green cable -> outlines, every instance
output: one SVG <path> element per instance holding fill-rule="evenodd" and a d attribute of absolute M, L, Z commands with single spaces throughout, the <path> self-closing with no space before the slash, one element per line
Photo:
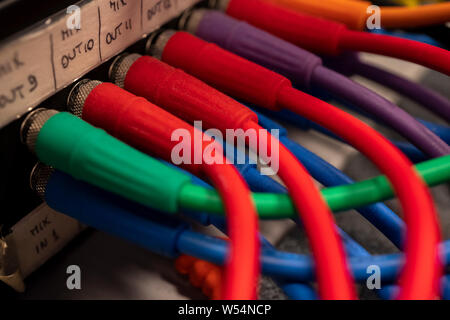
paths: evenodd
<path fill-rule="evenodd" d="M 352 184 L 323 189 L 322 194 L 332 211 L 339 211 L 356 208 L 393 198 L 394 194 L 389 182 L 385 176 L 379 176 L 374 178 Z M 221 200 L 216 191 L 195 185 L 189 184 L 183 186 L 179 195 L 179 204 L 181 208 L 218 214 L 223 214 L 223 208 Z M 293 204 L 289 196 L 285 194 L 253 193 L 253 197 L 260 219 L 277 219 L 292 218 L 296 217 L 296 212 Z M 450 155 L 423 162 L 414 166 L 429 187 L 434 186 L 450 180 Z"/>

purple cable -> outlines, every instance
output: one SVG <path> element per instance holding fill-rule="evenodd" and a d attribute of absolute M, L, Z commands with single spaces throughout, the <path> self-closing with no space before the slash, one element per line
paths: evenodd
<path fill-rule="evenodd" d="M 392 89 L 420 104 L 432 112 L 450 122 L 450 101 L 446 98 L 435 91 L 390 72 L 368 64 L 361 61 L 356 53 L 347 53 L 337 57 L 325 58 L 324 63 L 326 66 L 348 76 L 357 74 L 374 81 L 384 86 Z"/>
<path fill-rule="evenodd" d="M 356 73 L 381 84 L 385 86 L 393 89 L 405 96 L 409 97 L 437 115 L 442 117 L 450 122 L 450 101 L 441 95 L 432 90 L 389 72 L 362 62 L 358 60 L 354 67 Z"/>
<path fill-rule="evenodd" d="M 312 85 L 317 85 L 344 99 L 362 109 L 374 115 L 397 131 L 414 144 L 425 153 L 433 157 L 437 157 L 450 154 L 450 147 L 443 141 L 428 129 L 403 110 L 370 90 L 333 71 L 322 66 L 322 60 L 315 55 L 248 24 L 230 17 L 219 11 L 201 9 L 191 12 L 190 16 L 181 18 L 180 24 L 185 24 L 184 28 L 203 39 L 217 44 L 223 48 L 277 72 L 289 78 L 294 82 L 308 88 Z"/>
<path fill-rule="evenodd" d="M 379 95 L 363 86 L 357 84 L 348 78 L 323 66 L 318 66 L 315 70 L 312 77 L 312 83 L 316 84 L 330 92 L 359 107 L 365 110 L 392 127 L 406 138 L 416 143 L 416 146 L 429 155 L 435 157 L 441 156 L 450 153 L 450 147 L 430 130 L 405 111 Z M 419 141 L 423 144 L 420 146 L 414 141 Z"/>

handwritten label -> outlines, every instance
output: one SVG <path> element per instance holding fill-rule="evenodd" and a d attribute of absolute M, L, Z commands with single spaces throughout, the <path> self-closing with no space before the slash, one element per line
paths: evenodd
<path fill-rule="evenodd" d="M 18 261 L 22 275 L 25 277 L 35 270 L 63 247 L 84 228 L 79 222 L 74 219 L 53 210 L 46 205 L 42 204 L 12 227 L 12 233 L 8 235 L 6 241 L 14 241 L 17 252 Z"/>
<path fill-rule="evenodd" d="M 136 41 L 141 37 L 142 33 L 140 21 L 141 19 L 141 5 L 140 1 L 124 0 L 110 0 L 106 1 L 100 1 L 99 5 L 101 20 L 101 30 L 100 35 L 101 39 L 102 55 L 104 59 L 108 59 Z"/>
<path fill-rule="evenodd" d="M 39 35 L 26 37 L 16 41 L 14 43 L 0 51 L 0 127 L 5 124 L 14 120 L 29 108 L 39 101 L 45 96 L 54 91 L 54 86 L 51 60 L 50 39 L 48 34 L 37 34 Z"/>
<path fill-rule="evenodd" d="M 37 25 L 27 33 L 18 38 L 12 38 L 0 44 L 0 128 L 16 119 L 46 99 L 110 58 L 119 53 L 145 35 L 166 23 L 170 19 L 175 17 L 200 0 L 83 0 L 76 3 L 81 9 L 81 30 L 71 30 L 67 28 L 67 15 L 65 9 L 45 22 Z"/>
<path fill-rule="evenodd" d="M 174 17 L 182 11 L 178 9 L 177 0 L 143 0 L 143 25 L 144 29 L 148 30 L 155 29 L 161 26 L 161 21 L 167 21 Z"/>
<path fill-rule="evenodd" d="M 81 29 L 67 29 L 66 20 L 62 19 L 52 26 L 53 44 L 54 49 L 53 62 L 55 70 L 56 86 L 59 89 L 72 81 L 74 74 L 82 74 L 88 72 L 93 65 L 97 65 L 101 63 L 100 55 L 100 51 L 98 39 L 99 29 L 99 21 L 96 2 L 92 2 L 82 7 L 80 13 Z"/>

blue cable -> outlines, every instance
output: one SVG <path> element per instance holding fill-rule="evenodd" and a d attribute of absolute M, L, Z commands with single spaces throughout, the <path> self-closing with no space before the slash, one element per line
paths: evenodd
<path fill-rule="evenodd" d="M 429 157 L 425 156 L 424 153 L 408 142 L 396 141 L 392 143 L 411 160 L 414 164 L 422 162 L 429 160 Z"/>
<path fill-rule="evenodd" d="M 303 283 L 282 281 L 276 278 L 272 278 L 275 282 L 291 300 L 317 300 L 318 298 L 316 293 L 314 289 L 309 285 Z M 272 246 L 272 245 L 268 240 L 261 236 L 261 240 L 262 248 L 264 249 L 276 251 L 276 248 Z"/>
<path fill-rule="evenodd" d="M 450 126 L 447 126 L 434 123 L 424 120 L 420 119 L 416 119 L 429 129 L 437 135 L 444 141 L 448 144 L 450 144 Z"/>

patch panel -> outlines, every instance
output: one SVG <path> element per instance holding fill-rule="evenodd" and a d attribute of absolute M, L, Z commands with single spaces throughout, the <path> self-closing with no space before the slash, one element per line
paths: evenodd
<path fill-rule="evenodd" d="M 379 12 L 383 29 L 365 30 L 368 9 L 383 2 L 329 0 L 318 3 L 299 0 L 98 0 L 31 2 L 23 0 L 0 1 L 0 237 L 0 291 L 21 299 L 32 297 L 101 298 L 201 298 L 243 300 L 281 296 L 295 300 L 372 298 L 410 300 L 448 298 L 450 253 L 447 183 L 450 179 L 450 144 L 448 79 L 450 55 L 441 32 L 450 16 L 446 2 L 408 8 L 385 6 Z M 432 29 L 439 34 L 432 37 L 423 34 Z M 95 244 L 92 234 L 106 240 Z M 433 84 L 423 82 L 424 76 L 433 78 Z M 193 310 L 187 302 L 182 310 Z"/>

